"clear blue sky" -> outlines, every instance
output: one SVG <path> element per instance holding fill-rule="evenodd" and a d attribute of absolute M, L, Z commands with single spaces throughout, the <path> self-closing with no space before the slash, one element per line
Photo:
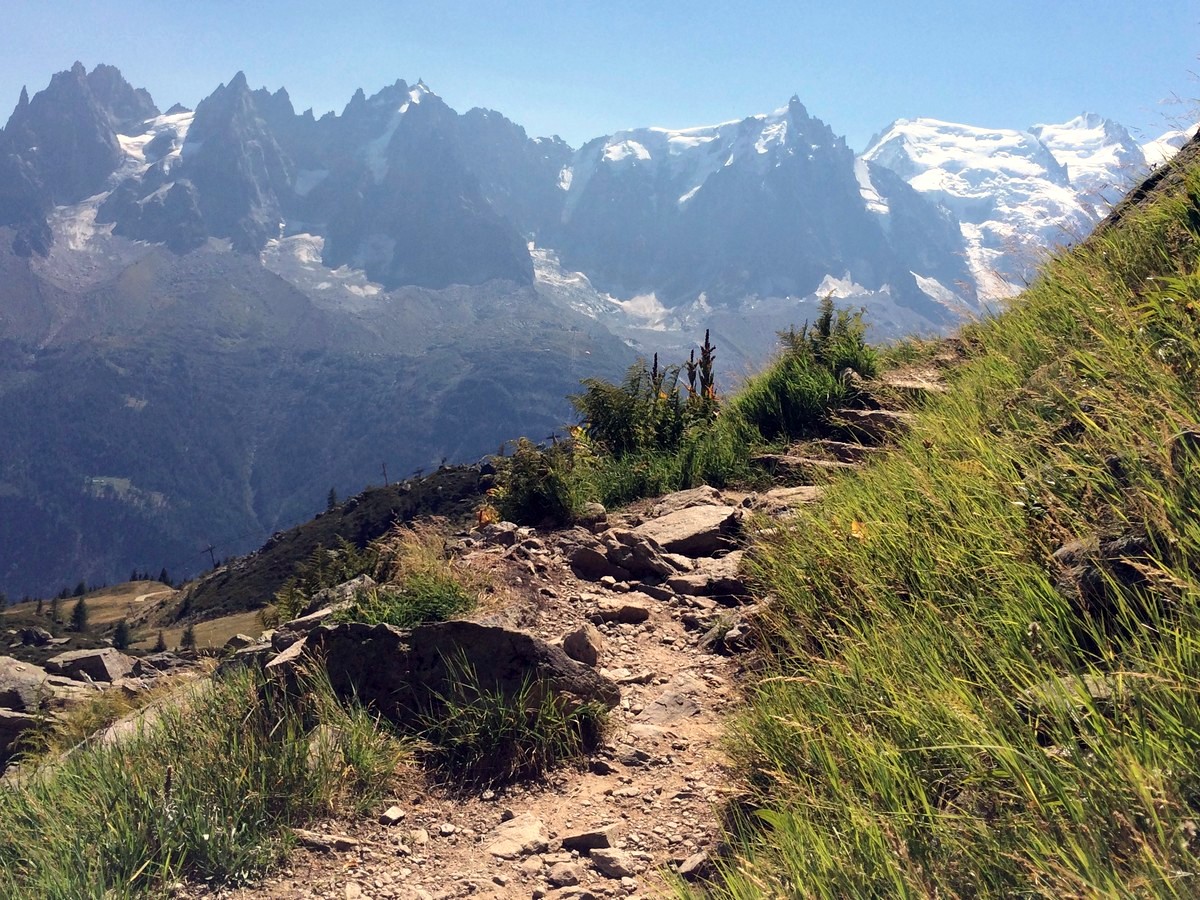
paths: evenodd
<path fill-rule="evenodd" d="M 576 146 L 595 135 L 640 125 L 688 126 L 736 118 L 781 107 L 793 93 L 860 151 L 872 134 L 898 117 L 928 116 L 990 127 L 1024 127 L 1093 110 L 1153 136 L 1195 111 L 1199 90 L 1200 4 L 1187 0 L 1134 4 L 1126 0 L 834 0 L 779 2 L 536 0 L 532 2 L 263 0 L 5 0 L 0 7 L 0 122 L 7 117 L 24 83 L 34 92 L 74 61 L 116 64 L 133 84 L 148 88 L 162 109 L 178 101 L 191 106 L 242 68 L 253 87 L 287 87 L 298 109 L 341 110 L 357 86 L 370 93 L 398 78 L 423 80 L 460 112 L 477 105 L 498 109 L 537 135 L 557 133 Z"/>

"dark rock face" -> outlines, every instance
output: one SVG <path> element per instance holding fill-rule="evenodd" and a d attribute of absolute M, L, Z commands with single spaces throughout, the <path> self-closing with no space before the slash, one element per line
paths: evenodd
<path fill-rule="evenodd" d="M 196 201 L 209 235 L 231 238 L 235 250 L 248 253 L 257 252 L 269 238 L 278 236 L 283 219 L 281 198 L 291 192 L 292 168 L 258 111 L 244 75 L 240 72 L 227 85 L 223 85 L 199 104 L 183 147 L 183 163 L 179 174 L 194 184 Z"/>
<path fill-rule="evenodd" d="M 41 188 L 51 203 L 74 203 L 103 189 L 106 180 L 121 162 L 122 155 L 109 111 L 93 93 L 84 67 L 77 62 L 72 69 L 55 75 L 46 89 L 35 95 L 31 101 L 18 105 L 4 129 L 14 149 L 36 171 Z"/>
<path fill-rule="evenodd" d="M 147 119 L 157 116 L 159 112 L 147 90 L 140 88 L 134 89 L 124 78 L 115 66 L 99 64 L 87 76 L 87 83 L 97 101 L 108 111 L 114 128 L 121 134 L 140 134 L 140 125 Z"/>
<path fill-rule="evenodd" d="M 472 671 L 482 687 L 514 694 L 527 682 L 542 683 L 550 690 L 586 701 L 600 701 L 610 708 L 620 702 L 619 688 L 586 665 L 572 659 L 563 651 L 520 631 L 462 621 L 419 626 L 408 633 L 385 625 L 371 626 L 355 623 L 316 628 L 307 639 L 307 654 L 324 659 L 333 687 L 340 693 L 353 694 L 395 721 L 438 705 L 441 697 L 451 694 L 462 671 Z"/>
<path fill-rule="evenodd" d="M 364 269 L 372 279 L 390 286 L 406 284 L 440 288 L 452 283 L 475 284 L 498 278 L 526 284 L 532 281 L 532 264 L 522 234 L 486 201 L 477 179 L 465 165 L 456 140 L 457 115 L 438 98 L 416 88 L 410 94 L 419 98 L 397 108 L 357 160 L 335 180 L 332 176 L 314 191 L 313 203 L 326 206 L 329 224 L 324 261 L 331 266 L 346 264 Z M 389 110 L 388 99 L 370 101 Z"/>

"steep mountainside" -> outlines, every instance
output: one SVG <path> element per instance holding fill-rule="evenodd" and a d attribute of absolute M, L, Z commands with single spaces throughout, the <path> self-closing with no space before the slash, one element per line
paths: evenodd
<path fill-rule="evenodd" d="M 192 109 L 160 109 L 112 67 L 74 65 L 32 96 L 25 90 L 0 136 L 0 408 L 7 438 L 0 446 L 0 590 L 16 595 L 163 565 L 186 572 L 210 540 L 229 553 L 318 508 L 329 485 L 351 490 L 378 476 L 381 460 L 398 471 L 479 456 L 516 432 L 544 436 L 568 416 L 563 398 L 582 377 L 617 375 L 637 352 L 676 354 L 710 327 L 727 373 L 762 364 L 781 329 L 811 319 L 822 296 L 864 306 L 877 336 L 936 331 L 979 309 L 977 284 L 991 297 L 1024 273 L 1010 247 L 1021 223 L 1036 223 L 1039 243 L 1087 230 L 1096 215 L 1096 187 L 1137 155 L 1110 124 L 1089 119 L 988 140 L 960 126 L 899 127 L 862 159 L 796 99 L 774 113 L 697 129 L 634 128 L 573 149 L 557 138 L 535 138 L 494 110 L 454 111 L 421 82 L 356 93 L 339 115 L 296 111 L 286 90 L 253 90 L 240 72 Z M 1156 153 L 1180 143 L 1168 135 Z"/>

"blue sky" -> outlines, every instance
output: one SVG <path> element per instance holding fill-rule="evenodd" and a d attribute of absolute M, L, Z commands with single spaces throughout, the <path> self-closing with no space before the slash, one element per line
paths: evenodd
<path fill-rule="evenodd" d="M 1136 5 L 1125 0 L 953 0 L 777 2 L 635 2 L 481 2 L 442 0 L 378 2 L 183 0 L 6 0 L 0 8 L 0 120 L 7 117 L 23 83 L 34 93 L 75 60 L 113 63 L 165 108 L 178 100 L 190 106 L 242 68 L 253 86 L 286 87 L 298 109 L 341 110 L 357 86 L 370 93 L 398 78 L 423 80 L 460 112 L 476 105 L 498 109 L 536 135 L 557 133 L 576 146 L 592 136 L 640 125 L 688 126 L 732 119 L 777 108 L 794 94 L 860 151 L 872 134 L 899 117 L 928 116 L 995 128 L 1063 121 L 1085 110 L 1101 113 L 1152 136 L 1194 115 L 1200 92 L 1200 5 L 1193 0 L 1168 0 Z"/>

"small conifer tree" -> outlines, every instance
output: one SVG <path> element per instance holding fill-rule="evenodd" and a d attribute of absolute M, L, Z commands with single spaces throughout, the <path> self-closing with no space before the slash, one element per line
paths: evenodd
<path fill-rule="evenodd" d="M 196 648 L 196 638 L 193 624 L 188 624 L 185 628 L 180 639 L 180 645 L 181 649 L 192 650 Z"/>
<path fill-rule="evenodd" d="M 77 632 L 82 632 L 86 630 L 88 625 L 89 612 L 85 598 L 81 595 L 73 607 L 71 618 L 71 629 Z"/>
<path fill-rule="evenodd" d="M 157 635 L 156 641 L 153 647 L 153 651 L 157 653 L 165 652 L 167 649 L 164 632 L 160 630 Z"/>
<path fill-rule="evenodd" d="M 113 644 L 116 649 L 120 650 L 124 650 L 128 648 L 131 642 L 131 630 L 127 620 L 121 618 L 116 627 L 113 636 Z"/>
<path fill-rule="evenodd" d="M 55 623 L 61 623 L 61 598 L 57 595 L 51 600 L 50 615 L 51 621 Z"/>
<path fill-rule="evenodd" d="M 339 499 L 335 487 L 331 487 L 327 496 L 327 503 L 326 510 L 329 511 L 336 509 L 339 503 Z"/>
<path fill-rule="evenodd" d="M 43 598 L 39 597 L 36 602 L 36 607 L 35 614 L 40 617 L 44 614 L 44 602 Z"/>

